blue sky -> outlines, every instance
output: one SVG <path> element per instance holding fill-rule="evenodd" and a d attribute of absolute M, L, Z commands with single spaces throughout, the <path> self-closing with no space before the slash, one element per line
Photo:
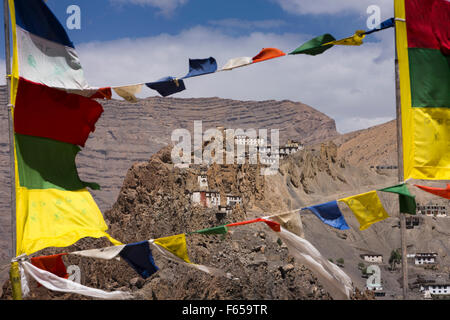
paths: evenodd
<path fill-rule="evenodd" d="M 156 80 L 165 76 L 181 76 L 187 73 L 187 58 L 198 58 L 215 57 L 220 67 L 230 58 L 255 55 L 264 47 L 276 47 L 286 52 L 294 49 L 309 39 L 324 33 L 331 33 L 337 38 L 350 36 L 358 29 L 366 29 L 367 7 L 374 4 L 380 7 L 382 20 L 392 17 L 392 0 L 173 0 L 48 0 L 47 3 L 65 27 L 68 16 L 66 10 L 69 5 L 76 4 L 81 8 L 81 30 L 66 29 L 78 52 L 88 81 L 93 86 L 123 85 Z M 291 100 L 306 103 L 335 119 L 340 133 L 365 128 L 395 118 L 394 64 L 393 28 L 366 37 L 365 44 L 360 47 L 335 47 L 320 56 L 289 56 L 236 70 L 186 80 L 187 90 L 173 97 L 217 97 L 245 100 Z M 156 95 L 153 91 L 144 89 L 142 97 Z M 4 40 L 1 32 L 1 52 L 4 59 Z M 4 74 L 4 60 L 1 63 Z"/>

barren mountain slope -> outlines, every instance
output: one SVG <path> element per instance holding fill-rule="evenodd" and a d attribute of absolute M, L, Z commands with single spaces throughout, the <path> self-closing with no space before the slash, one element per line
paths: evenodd
<path fill-rule="evenodd" d="M 339 156 L 346 159 L 351 164 L 366 167 L 384 165 L 392 165 L 396 166 L 398 161 L 397 156 L 397 136 L 396 121 L 392 119 L 392 121 L 366 129 L 361 130 L 341 135 L 333 139 L 332 141 L 339 146 L 338 151 Z"/>

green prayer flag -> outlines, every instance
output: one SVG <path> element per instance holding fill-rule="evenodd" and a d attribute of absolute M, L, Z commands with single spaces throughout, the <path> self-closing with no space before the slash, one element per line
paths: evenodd
<path fill-rule="evenodd" d="M 75 161 L 75 157 L 81 149 L 75 145 L 46 138 L 23 135 L 15 133 L 15 140 L 16 152 L 20 185 L 29 189 L 56 189 L 70 191 L 75 191 L 83 189 L 86 187 L 96 190 L 101 189 L 98 184 L 81 181 L 79 177 Z"/>
<path fill-rule="evenodd" d="M 226 225 L 210 228 L 204 229 L 198 231 L 192 232 L 195 233 L 207 235 L 211 235 L 224 234 L 228 233 L 228 228 Z"/>
<path fill-rule="evenodd" d="M 324 34 L 324 35 L 319 36 L 305 43 L 290 53 L 288 53 L 293 55 L 297 54 L 300 54 L 317 55 L 322 53 L 332 47 L 333 47 L 333 44 L 331 44 L 323 46 L 323 44 L 331 42 L 336 40 L 332 35 L 328 34 Z"/>
<path fill-rule="evenodd" d="M 399 195 L 400 212 L 403 213 L 408 213 L 414 215 L 416 214 L 416 205 L 415 196 L 410 193 L 408 188 L 406 184 L 401 184 L 396 186 L 385 188 L 378 191 L 396 193 Z"/>

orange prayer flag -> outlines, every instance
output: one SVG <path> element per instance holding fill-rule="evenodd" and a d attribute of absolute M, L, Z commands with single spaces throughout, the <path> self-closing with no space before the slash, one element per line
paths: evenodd
<path fill-rule="evenodd" d="M 276 48 L 263 48 L 260 52 L 259 54 L 254 57 L 253 58 L 253 63 L 255 63 L 271 59 L 287 55 L 282 51 Z"/>

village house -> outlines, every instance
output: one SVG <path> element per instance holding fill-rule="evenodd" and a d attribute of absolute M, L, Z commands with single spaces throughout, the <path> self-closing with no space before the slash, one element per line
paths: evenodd
<path fill-rule="evenodd" d="M 220 204 L 220 192 L 216 191 L 212 191 L 196 190 L 198 191 L 193 191 L 191 195 L 191 202 L 194 204 L 198 204 L 206 208 L 218 207 Z"/>
<path fill-rule="evenodd" d="M 417 203 L 416 211 L 418 214 L 422 214 L 428 216 L 442 217 L 446 217 L 447 213 L 446 206 L 444 206 L 437 204 L 429 202 L 428 204 L 424 205 Z"/>
<path fill-rule="evenodd" d="M 365 261 L 372 263 L 383 263 L 383 256 L 380 254 L 373 253 L 369 254 L 361 254 L 360 257 Z"/>
<path fill-rule="evenodd" d="M 232 207 L 228 205 L 227 206 L 223 206 L 219 205 L 218 208 L 218 212 L 223 213 L 227 215 L 233 214 L 232 213 Z"/>
<path fill-rule="evenodd" d="M 435 284 L 427 284 L 421 285 L 420 290 L 422 292 L 423 292 L 425 298 L 431 298 L 431 295 L 444 295 L 449 296 L 450 294 L 450 284 L 446 283 L 447 284 L 439 284 L 433 283 Z"/>
<path fill-rule="evenodd" d="M 208 188 L 208 181 L 207 176 L 202 174 L 198 176 L 198 181 L 199 187 L 202 191 L 203 190 Z"/>
<path fill-rule="evenodd" d="M 265 144 L 265 142 L 264 138 L 256 137 L 249 137 L 246 135 L 235 135 L 234 137 L 235 141 L 235 145 L 240 145 L 257 146 L 261 146 Z"/>
<path fill-rule="evenodd" d="M 229 206 L 233 207 L 234 206 L 237 204 L 242 205 L 242 200 L 240 196 L 237 196 L 229 194 L 229 195 L 226 196 L 226 205 Z"/>
<path fill-rule="evenodd" d="M 416 265 L 433 264 L 437 263 L 437 253 L 416 253 L 413 258 L 414 258 L 414 264 Z"/>

